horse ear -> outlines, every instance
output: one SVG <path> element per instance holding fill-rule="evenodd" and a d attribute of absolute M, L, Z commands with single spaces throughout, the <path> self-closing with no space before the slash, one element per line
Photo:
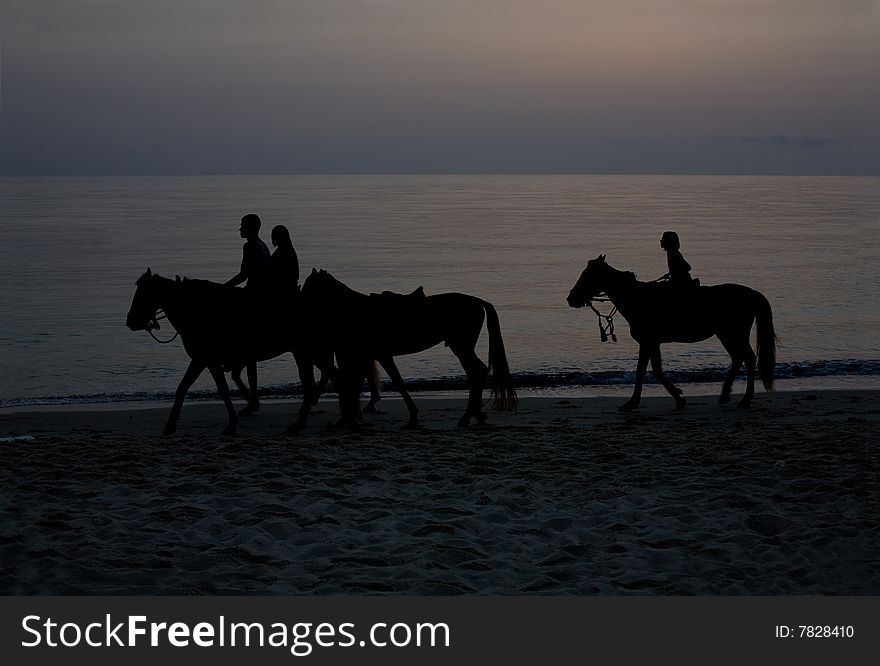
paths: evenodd
<path fill-rule="evenodd" d="M 176 278 L 176 282 L 179 283 L 181 282 L 181 277 L 178 275 L 176 275 L 175 278 Z"/>
<path fill-rule="evenodd" d="M 313 267 L 311 274 L 312 275 L 316 275 L 318 273 L 317 269 Z"/>
<path fill-rule="evenodd" d="M 148 278 L 149 277 L 152 275 L 151 268 L 149 267 L 147 267 L 145 274 Z"/>
<path fill-rule="evenodd" d="M 600 254 L 599 257 L 599 261 L 604 262 L 605 262 L 606 255 L 602 254 Z"/>

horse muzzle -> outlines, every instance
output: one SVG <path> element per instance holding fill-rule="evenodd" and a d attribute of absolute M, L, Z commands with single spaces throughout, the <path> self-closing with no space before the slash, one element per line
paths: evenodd
<path fill-rule="evenodd" d="M 135 318 L 129 313 L 126 320 L 126 325 L 130 330 L 134 331 L 147 330 L 149 323 L 147 322 L 142 322 Z"/>
<path fill-rule="evenodd" d="M 569 306 L 575 308 L 580 308 L 584 307 L 586 303 L 586 299 L 581 296 L 577 294 L 576 295 L 573 289 L 568 296 L 566 300 Z"/>

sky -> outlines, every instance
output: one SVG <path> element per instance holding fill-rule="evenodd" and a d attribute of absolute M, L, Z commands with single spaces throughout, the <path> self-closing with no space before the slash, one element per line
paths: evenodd
<path fill-rule="evenodd" d="M 880 175 L 880 0 L 1 0 L 0 5 L 0 176 L 63 175 L 418 173 L 619 173 Z"/>

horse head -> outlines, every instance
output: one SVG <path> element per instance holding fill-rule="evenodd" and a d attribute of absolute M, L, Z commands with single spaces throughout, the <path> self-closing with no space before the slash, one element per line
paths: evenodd
<path fill-rule="evenodd" d="M 160 298 L 158 290 L 158 282 L 163 279 L 152 272 L 148 267 L 146 271 L 135 283 L 137 288 L 127 315 L 126 324 L 129 329 L 134 331 L 143 330 L 150 330 L 158 327 L 156 320 L 157 311 L 161 309 Z"/>
<path fill-rule="evenodd" d="M 305 300 L 312 301 L 319 297 L 323 291 L 322 286 L 325 280 L 324 276 L 326 273 L 323 269 L 319 270 L 313 267 L 311 272 L 304 280 L 300 289 L 300 296 Z"/>
<path fill-rule="evenodd" d="M 605 291 L 608 272 L 609 267 L 605 260 L 605 255 L 600 255 L 595 259 L 589 260 L 586 267 L 571 290 L 566 300 L 570 307 L 578 308 L 583 307 L 592 299 Z"/>

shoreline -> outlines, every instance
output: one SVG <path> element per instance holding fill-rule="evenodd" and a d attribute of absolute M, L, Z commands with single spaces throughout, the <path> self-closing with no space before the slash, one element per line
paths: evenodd
<path fill-rule="evenodd" d="M 386 399 L 360 432 L 341 431 L 331 426 L 337 415 L 335 401 L 323 400 L 304 433 L 289 438 L 280 435 L 295 411 L 288 402 L 266 405 L 262 414 L 242 421 L 238 438 L 219 437 L 226 415 L 220 404 L 185 404 L 177 436 L 160 437 L 168 405 L 142 410 L 26 412 L 0 415 L 0 435 L 30 436 L 34 439 L 0 443 L 0 497 L 5 523 L 0 545 L 0 594 L 437 594 L 880 595 L 878 510 L 880 390 L 758 393 L 750 410 L 718 406 L 714 396 L 692 397 L 686 410 L 675 410 L 671 398 L 648 397 L 634 414 L 618 413 L 619 396 L 581 399 L 524 398 L 516 415 L 491 415 L 482 427 L 456 428 L 465 398 L 418 400 L 423 428 L 406 431 L 403 401 Z"/>
<path fill-rule="evenodd" d="M 0 407 L 0 416 L 9 416 L 20 412 L 93 411 L 139 411 L 160 408 L 164 405 L 170 408 L 174 396 L 164 395 L 149 399 L 73 401 L 34 398 L 35 402 Z M 841 375 L 831 376 L 777 379 L 774 393 L 842 391 L 880 391 L 880 379 L 872 375 Z M 520 397 L 542 399 L 600 399 L 609 397 L 628 398 L 633 389 L 633 384 L 617 383 L 601 385 L 567 385 L 551 387 L 517 387 Z M 679 384 L 687 398 L 710 398 L 719 394 L 721 381 Z M 409 390 L 414 400 L 455 400 L 465 395 L 465 387 L 442 390 Z M 196 395 L 187 397 L 184 409 L 192 405 L 222 404 L 214 391 L 202 390 Z M 278 388 L 273 388 L 268 396 L 261 397 L 264 404 L 299 402 L 301 394 L 279 395 Z M 652 380 L 645 383 L 643 393 L 644 398 L 660 398 L 669 396 L 660 385 Z M 382 385 L 382 401 L 403 400 L 392 386 Z M 734 386 L 733 401 L 742 393 L 744 381 L 740 378 Z M 322 395 L 322 402 L 336 399 L 336 394 L 331 390 Z M 233 391 L 233 401 L 240 406 L 243 402 L 237 391 Z M 756 399 L 767 393 L 757 382 Z M 363 390 L 361 398 L 364 404 L 370 395 Z M 485 399 L 488 395 L 488 387 L 483 393 Z"/>
<path fill-rule="evenodd" d="M 488 416 L 487 426 L 505 426 L 540 425 L 535 416 L 548 415 L 547 426 L 575 412 L 582 413 L 578 418 L 611 422 L 651 415 L 684 419 L 690 414 L 702 422 L 715 417 L 723 422 L 768 412 L 764 417 L 799 422 L 810 416 L 800 410 L 787 416 L 784 412 L 789 406 L 803 402 L 823 400 L 851 404 L 858 402 L 876 403 L 880 409 L 880 389 L 842 389 L 828 390 L 808 388 L 767 393 L 758 388 L 750 409 L 742 410 L 735 406 L 741 395 L 734 391 L 729 405 L 717 406 L 717 394 L 701 393 L 685 394 L 689 405 L 683 410 L 676 410 L 670 397 L 661 386 L 646 386 L 639 408 L 631 413 L 621 413 L 616 408 L 631 395 L 631 387 L 621 387 L 598 396 L 577 396 L 564 393 L 556 395 L 531 395 L 521 392 L 518 412 L 510 414 L 493 414 L 487 390 L 484 394 L 484 408 Z M 94 427 L 105 433 L 152 435 L 144 424 L 158 424 L 157 436 L 171 406 L 171 401 L 154 401 L 23 406 L 0 409 L 0 437 L 46 432 L 58 435 L 66 430 L 81 431 Z M 263 399 L 260 415 L 240 418 L 240 436 L 279 436 L 272 429 L 286 427 L 286 419 L 295 420 L 301 397 Z M 456 429 L 456 419 L 446 414 L 464 411 L 466 396 L 464 390 L 441 394 L 411 394 L 420 409 L 419 417 L 422 426 L 434 429 L 450 428 L 463 433 L 467 429 Z M 216 425 L 218 435 L 226 421 L 226 411 L 219 399 L 184 402 L 177 436 L 185 434 L 187 425 L 202 429 Z M 396 392 L 384 394 L 378 405 L 379 415 L 365 415 L 364 428 L 381 430 L 405 424 L 407 413 L 403 400 Z M 293 437 L 299 438 L 313 436 L 333 421 L 339 412 L 335 394 L 326 394 L 313 410 L 306 430 Z M 233 398 L 237 410 L 246 404 L 241 398 Z M 828 417 L 828 413 L 821 411 L 816 416 Z M 367 396 L 362 395 L 361 406 L 365 405 Z"/>

